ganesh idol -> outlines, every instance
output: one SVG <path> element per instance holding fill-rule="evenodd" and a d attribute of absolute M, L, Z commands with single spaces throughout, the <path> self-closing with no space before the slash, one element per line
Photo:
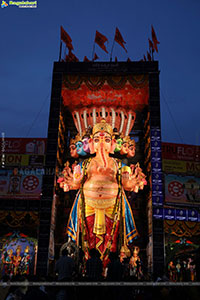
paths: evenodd
<path fill-rule="evenodd" d="M 90 249 L 95 248 L 99 251 L 102 260 L 105 262 L 110 252 L 114 252 L 118 251 L 123 247 L 127 248 L 129 244 L 133 242 L 138 235 L 130 205 L 125 194 L 125 190 L 137 192 L 141 189 L 142 190 L 147 183 L 144 175 L 138 163 L 133 169 L 123 164 L 120 160 L 110 156 L 114 151 L 116 146 L 116 142 L 113 131 L 112 126 L 103 119 L 100 122 L 95 124 L 92 129 L 92 133 L 89 140 L 90 152 L 93 156 L 76 165 L 73 172 L 69 166 L 65 167 L 65 175 L 61 185 L 65 185 L 66 191 L 73 190 L 78 190 L 70 215 L 67 228 L 67 234 L 77 245 L 81 244 L 86 258 Z"/>

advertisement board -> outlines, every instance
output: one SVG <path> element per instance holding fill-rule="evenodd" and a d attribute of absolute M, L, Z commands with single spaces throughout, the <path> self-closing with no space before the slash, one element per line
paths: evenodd
<path fill-rule="evenodd" d="M 33 154 L 34 155 L 23 154 L 17 153 L 19 154 L 5 154 L 4 156 L 0 155 L 0 161 L 4 160 L 4 167 L 19 166 L 20 166 L 35 167 L 33 166 L 39 167 L 39 166 L 43 167 L 45 158 L 45 155 L 41 155 Z"/>
<path fill-rule="evenodd" d="M 12 170 L 4 169 L 6 170 L 1 169 L 0 172 L 0 199 L 23 199 L 36 200 L 40 199 L 41 190 L 42 186 L 42 179 L 44 171 L 43 169 L 37 169 L 33 170 L 23 169 L 22 168 L 18 170 Z"/>
<path fill-rule="evenodd" d="M 200 173 L 200 162 L 188 161 L 179 160 L 163 159 L 162 162 L 163 172 L 166 173 L 176 173 L 196 175 L 198 176 Z"/>
<path fill-rule="evenodd" d="M 173 202 L 171 203 L 189 204 L 193 205 L 196 204 L 200 204 L 200 178 L 199 178 L 192 176 L 181 176 L 173 174 L 165 174 L 165 199 L 166 203 Z"/>
<path fill-rule="evenodd" d="M 32 155 L 30 154 L 44 155 L 46 150 L 46 138 L 6 138 L 6 137 L 0 139 L 0 146 L 1 152 L 0 154 L 4 153 L 5 154 L 27 154 Z"/>
<path fill-rule="evenodd" d="M 47 138 L 10 138 L 2 137 L 0 140 L 0 150 L 1 148 L 0 157 L 0 198 L 9 199 L 28 199 L 33 200 L 40 199 L 41 190 L 42 186 L 42 179 L 44 172 L 43 168 L 45 159 L 46 147 Z"/>
<path fill-rule="evenodd" d="M 166 143 L 163 142 L 162 145 L 162 158 L 168 160 L 174 160 L 179 161 L 177 160 L 192 162 L 196 162 L 200 163 L 200 146 L 188 145 L 184 144 Z"/>

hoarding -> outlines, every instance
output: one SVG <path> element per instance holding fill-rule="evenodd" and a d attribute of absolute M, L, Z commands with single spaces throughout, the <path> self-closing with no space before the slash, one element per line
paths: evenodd
<path fill-rule="evenodd" d="M 40 155 L 34 154 L 30 155 L 26 154 L 22 154 L 18 153 L 19 154 L 14 153 L 16 154 L 10 154 L 0 155 L 0 161 L 4 160 L 4 167 L 20 166 L 35 167 L 33 166 L 39 167 L 39 166 L 43 167 L 44 163 L 45 155 Z"/>
<path fill-rule="evenodd" d="M 184 204 L 188 204 L 192 205 L 196 204 L 200 204 L 200 178 L 199 178 L 192 176 L 180 176 L 173 174 L 166 174 L 165 177 L 165 199 L 166 203 L 170 203 L 168 202 L 179 204 L 177 203 Z"/>
<path fill-rule="evenodd" d="M 177 160 L 195 162 L 200 162 L 200 146 L 188 145 L 184 144 L 166 143 L 163 142 L 162 145 L 162 157 L 163 159 L 172 160 Z"/>
<path fill-rule="evenodd" d="M 42 179 L 44 172 L 43 168 L 44 164 L 46 148 L 46 138 L 8 138 L 2 137 L 0 140 L 0 147 L 1 151 L 0 156 L 0 163 L 1 167 L 0 172 L 0 199 L 26 199 L 33 200 L 40 199 L 41 189 L 42 183 Z"/>
<path fill-rule="evenodd" d="M 42 184 L 42 179 L 44 171 L 43 169 L 38 169 L 34 170 L 24 169 L 15 170 L 1 169 L 0 172 L 0 199 L 23 199 L 36 200 L 40 199 L 41 190 Z"/>
<path fill-rule="evenodd" d="M 196 175 L 198 176 L 200 173 L 200 162 L 188 161 L 179 160 L 163 159 L 162 162 L 163 172 L 166 173 L 176 173 Z"/>
<path fill-rule="evenodd" d="M 30 154 L 44 155 L 46 150 L 46 138 L 6 138 L 6 137 L 0 139 L 0 143 L 1 155 L 2 153 L 7 154 L 27 154 L 32 155 Z"/>

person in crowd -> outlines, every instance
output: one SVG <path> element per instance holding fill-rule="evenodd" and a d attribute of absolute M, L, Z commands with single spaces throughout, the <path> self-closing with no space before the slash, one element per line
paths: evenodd
<path fill-rule="evenodd" d="M 68 257 L 68 251 L 66 248 L 62 250 L 62 255 L 58 260 L 56 263 L 55 270 L 56 274 L 58 274 L 58 281 L 71 281 L 74 273 L 75 268 L 75 264 L 73 258 L 72 259 L 69 255 Z"/>
<path fill-rule="evenodd" d="M 122 263 L 120 261 L 118 256 L 116 252 L 111 252 L 109 256 L 110 262 L 108 265 L 107 276 L 107 280 L 110 281 L 118 281 L 122 280 L 123 268 Z"/>
<path fill-rule="evenodd" d="M 196 280 L 199 281 L 200 281 L 200 247 L 196 250 L 196 254 L 194 262 L 195 262 L 196 268 Z"/>
<path fill-rule="evenodd" d="M 123 280 L 123 266 L 117 253 L 115 252 L 110 252 L 109 259 L 110 262 L 108 263 L 107 268 L 107 275 L 106 280 L 112 282 L 118 282 L 122 280 Z M 115 286 L 115 288 L 111 287 L 108 287 L 108 292 L 110 295 L 111 299 L 122 299 L 122 288 L 121 290 L 120 286 Z"/>
<path fill-rule="evenodd" d="M 170 281 L 176 281 L 176 268 L 173 261 L 170 261 L 168 265 L 168 272 Z"/>
<path fill-rule="evenodd" d="M 123 269 L 123 280 L 125 281 L 129 281 L 130 279 L 130 266 L 129 268 L 130 257 L 125 257 L 127 258 L 124 258 L 122 263 Z"/>
<path fill-rule="evenodd" d="M 67 281 L 68 282 L 72 280 L 74 275 L 75 269 L 75 263 L 73 258 L 68 255 L 68 251 L 65 247 L 62 251 L 62 255 L 58 260 L 56 263 L 55 267 L 55 271 L 58 276 L 57 278 L 59 282 L 63 282 Z M 56 300 L 59 300 L 72 299 L 72 291 L 71 287 L 68 286 L 64 286 L 59 288 L 56 296 Z"/>
<path fill-rule="evenodd" d="M 86 265 L 86 276 L 89 281 L 98 281 L 102 280 L 103 265 L 101 259 L 100 260 L 100 255 L 97 249 L 93 248 L 90 251 L 90 258 L 87 260 Z"/>

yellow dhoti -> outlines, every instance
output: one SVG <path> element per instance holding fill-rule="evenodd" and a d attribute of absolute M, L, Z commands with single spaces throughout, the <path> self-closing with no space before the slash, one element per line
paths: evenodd
<path fill-rule="evenodd" d="M 112 215 L 116 199 L 98 199 L 96 200 L 88 198 L 86 199 L 85 200 L 85 216 L 87 217 L 93 215 L 95 215 L 94 223 L 93 232 L 94 233 L 98 235 L 102 235 L 106 233 L 106 225 L 105 216 L 107 216 L 112 219 L 113 219 L 113 215 Z"/>

